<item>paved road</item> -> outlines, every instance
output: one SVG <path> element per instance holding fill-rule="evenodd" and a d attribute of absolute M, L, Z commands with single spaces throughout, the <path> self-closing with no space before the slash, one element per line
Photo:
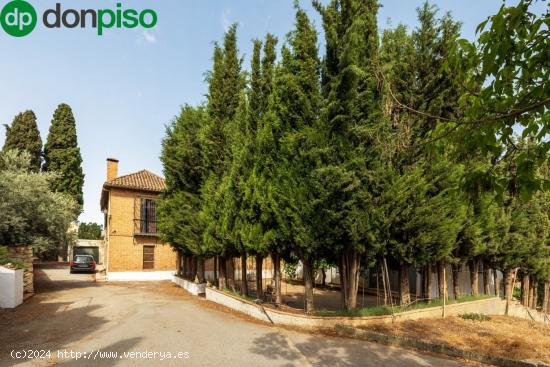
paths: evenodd
<path fill-rule="evenodd" d="M 190 296 L 168 282 L 142 283 L 95 283 L 92 274 L 69 274 L 67 268 L 53 268 L 37 270 L 38 294 L 14 311 L 0 311 L 0 366 L 28 365 L 123 366 L 247 366 L 460 366 L 464 363 L 362 341 L 296 332 L 254 322 L 216 308 L 209 302 Z M 51 350 L 51 359 L 30 361 L 17 360 L 10 357 L 11 349 L 34 349 Z M 57 350 L 71 352 L 93 352 L 87 356 L 96 360 L 68 358 L 58 354 Z M 172 358 L 162 360 L 160 352 L 172 354 Z M 117 352 L 107 359 L 105 354 L 95 353 Z M 158 352 L 146 356 L 144 352 Z M 125 354 L 135 352 L 143 354 Z"/>

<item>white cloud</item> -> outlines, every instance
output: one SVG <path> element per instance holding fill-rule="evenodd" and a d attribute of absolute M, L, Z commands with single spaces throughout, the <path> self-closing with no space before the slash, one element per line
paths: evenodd
<path fill-rule="evenodd" d="M 232 23 L 230 19 L 231 13 L 231 9 L 227 8 L 222 12 L 221 19 L 222 26 L 225 31 L 227 31 L 231 25 Z"/>
<path fill-rule="evenodd" d="M 147 30 L 143 30 L 142 33 L 143 36 L 146 42 L 153 44 L 154 44 L 158 41 L 157 40 L 156 36 L 152 33 L 148 32 Z"/>

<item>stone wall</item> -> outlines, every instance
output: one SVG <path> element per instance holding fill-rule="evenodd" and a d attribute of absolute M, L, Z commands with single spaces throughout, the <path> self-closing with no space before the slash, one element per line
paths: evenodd
<path fill-rule="evenodd" d="M 22 245 L 18 246 L 8 246 L 8 257 L 23 264 L 25 266 L 24 275 L 24 292 L 25 298 L 33 294 L 34 294 L 34 284 L 33 264 L 34 258 L 33 253 L 32 246 L 28 245 Z"/>

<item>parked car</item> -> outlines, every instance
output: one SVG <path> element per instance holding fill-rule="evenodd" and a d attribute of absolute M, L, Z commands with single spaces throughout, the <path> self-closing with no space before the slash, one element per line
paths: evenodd
<path fill-rule="evenodd" d="M 96 263 L 92 255 L 76 255 L 73 262 L 72 260 L 70 263 L 70 272 L 72 273 L 81 271 L 85 271 L 94 272 L 96 268 Z"/>

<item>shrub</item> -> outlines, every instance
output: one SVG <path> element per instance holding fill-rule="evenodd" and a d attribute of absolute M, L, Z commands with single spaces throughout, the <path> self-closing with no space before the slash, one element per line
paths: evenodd
<path fill-rule="evenodd" d="M 465 313 L 467 314 L 463 314 L 459 315 L 459 317 L 465 320 L 480 321 L 480 322 L 485 321 L 489 321 L 492 319 L 487 315 L 479 313 Z"/>

